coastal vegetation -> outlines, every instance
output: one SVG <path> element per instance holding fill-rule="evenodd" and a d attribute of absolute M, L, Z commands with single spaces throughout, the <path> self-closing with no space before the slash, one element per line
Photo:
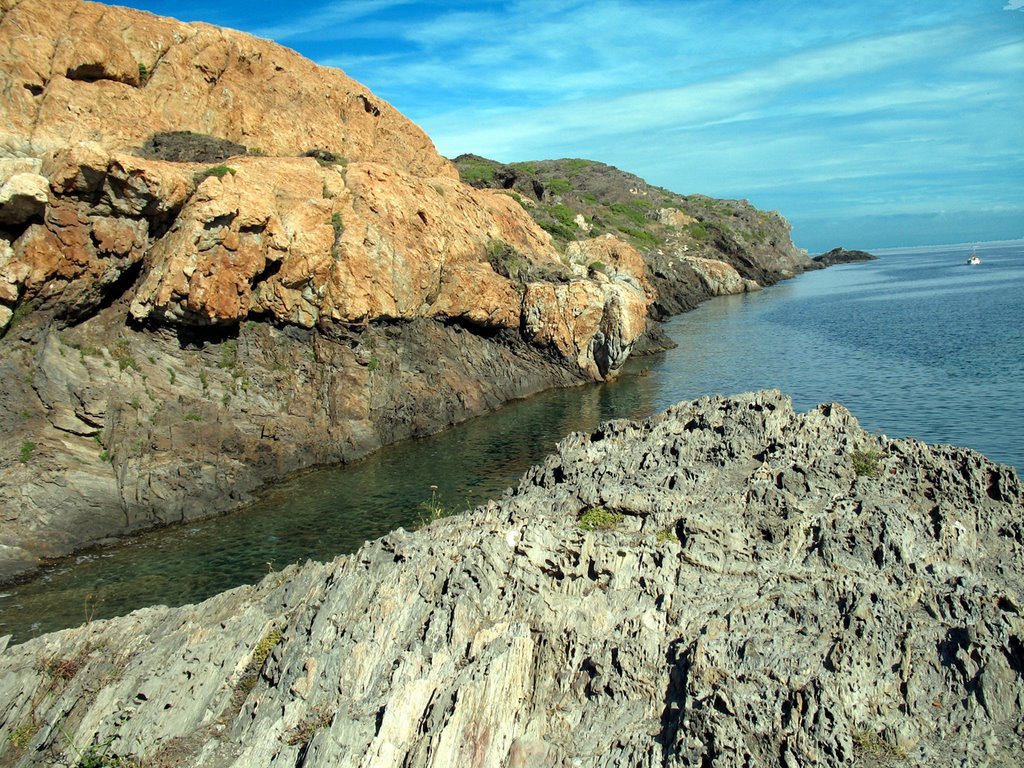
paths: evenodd
<path fill-rule="evenodd" d="M 744 201 L 720 200 L 697 194 L 683 195 L 647 183 L 639 177 L 602 163 L 577 158 L 520 162 L 504 164 L 476 155 L 462 155 L 453 160 L 463 181 L 474 186 L 497 189 L 515 195 L 538 224 L 562 246 L 572 241 L 608 234 L 622 237 L 642 250 L 670 247 L 687 249 L 697 255 L 725 250 L 767 246 L 772 238 L 770 219 L 753 209 Z"/>
<path fill-rule="evenodd" d="M 585 511 L 580 517 L 578 521 L 579 528 L 586 531 L 610 530 L 619 526 L 623 519 L 623 515 L 616 512 L 610 511 L 603 506 L 596 506 Z"/>
<path fill-rule="evenodd" d="M 880 451 L 872 447 L 852 451 L 851 458 L 854 471 L 858 476 L 871 477 L 876 477 L 879 473 L 879 461 L 881 457 Z"/>

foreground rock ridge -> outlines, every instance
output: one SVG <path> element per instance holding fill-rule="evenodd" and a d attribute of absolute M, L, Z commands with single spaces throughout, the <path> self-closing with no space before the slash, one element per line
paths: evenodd
<path fill-rule="evenodd" d="M 543 389 L 612 378 L 634 351 L 658 347 L 652 321 L 714 293 L 752 290 L 808 267 L 810 260 L 793 247 L 780 216 L 758 243 L 724 224 L 732 207 L 718 204 L 699 279 L 690 263 L 648 247 L 638 228 L 551 233 L 531 217 L 527 201 L 510 190 L 468 186 L 418 127 L 339 70 L 320 67 L 275 43 L 228 30 L 75 0 L 0 0 L 0 355 L 0 429 L 7 438 L 0 452 L 0 583 L 89 544 L 147 527 L 214 514 L 248 503 L 262 485 L 314 466 L 351 461 L 396 440 L 426 434 Z M 684 222 L 681 197 L 641 224 L 664 229 Z M 748 205 L 736 222 L 758 218 Z"/>
<path fill-rule="evenodd" d="M 643 422 L 611 421 L 592 434 L 572 434 L 500 500 L 412 533 L 399 530 L 331 563 L 298 565 L 194 606 L 149 609 L 30 640 L 0 654 L 0 764 L 21 766 L 72 764 L 84 754 L 154 766 L 745 766 L 1024 765 L 1024 490 L 1015 472 L 970 450 L 871 436 L 837 403 L 797 414 L 786 396 L 770 391 L 683 403 Z"/>

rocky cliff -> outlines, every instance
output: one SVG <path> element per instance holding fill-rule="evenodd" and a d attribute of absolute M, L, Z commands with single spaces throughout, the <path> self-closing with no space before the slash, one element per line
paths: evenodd
<path fill-rule="evenodd" d="M 154 766 L 772 766 L 1021 765 L 1024 756 L 1024 490 L 1015 472 L 968 450 L 870 436 L 836 403 L 798 414 L 777 391 L 683 403 L 642 423 L 610 422 L 592 434 L 573 434 L 502 499 L 411 534 L 401 530 L 331 563 L 296 566 L 192 607 L 150 609 L 31 640 L 0 654 L 0 765 L 127 764 Z"/>
<path fill-rule="evenodd" d="M 319 464 L 349 461 L 398 439 L 425 434 L 542 389 L 613 377 L 644 336 L 650 318 L 676 308 L 664 281 L 695 274 L 683 260 L 654 268 L 623 231 L 554 240 L 507 191 L 466 186 L 421 130 L 340 71 L 317 66 L 285 48 L 239 33 L 76 0 L 0 0 L 0 333 L 0 428 L 6 438 L 0 452 L 0 581 L 109 536 L 242 506 L 263 484 Z M 754 287 L 724 264 L 707 268 L 729 289 Z"/>
<path fill-rule="evenodd" d="M 648 311 L 655 320 L 690 309 L 707 298 L 756 290 L 816 267 L 804 251 L 795 248 L 790 238 L 788 223 L 776 212 L 762 212 L 743 200 L 721 200 L 697 194 L 684 195 L 649 184 L 638 176 L 599 162 L 582 159 L 542 160 L 505 164 L 475 155 L 463 155 L 453 160 L 465 182 L 479 188 L 501 190 L 521 203 L 539 225 L 561 244 L 599 236 L 620 238 L 634 245 L 644 257 L 647 277 L 658 293 Z"/>

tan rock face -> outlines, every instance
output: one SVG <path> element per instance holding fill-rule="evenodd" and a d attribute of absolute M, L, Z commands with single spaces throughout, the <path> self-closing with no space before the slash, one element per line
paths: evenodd
<path fill-rule="evenodd" d="M 725 262 L 718 260 L 690 256 L 686 256 L 682 259 L 692 266 L 708 288 L 710 294 L 716 296 L 737 294 L 761 290 L 761 286 L 755 281 L 743 278 L 733 266 Z"/>
<path fill-rule="evenodd" d="M 108 149 L 138 148 L 152 132 L 186 130 L 230 139 L 272 155 L 296 155 L 313 148 L 325 149 L 350 159 L 392 163 L 416 175 L 458 177 L 451 165 L 437 154 L 428 136 L 393 108 L 339 70 L 321 67 L 270 41 L 206 25 L 184 23 L 118 7 L 68 0 L 3 0 L 0 13 L 0 153 L 38 156 L 49 150 L 84 141 L 98 142 Z"/>
<path fill-rule="evenodd" d="M 592 241 L 562 257 L 519 204 L 506 195 L 465 186 L 418 128 L 339 71 L 322 68 L 271 42 L 203 25 L 189 25 L 118 8 L 64 0 L 6 0 L 0 9 L 0 153 L 28 156 L 4 166 L 0 219 L 17 226 L 0 260 L 0 299 L 7 312 L 27 300 L 77 320 L 126 293 L 134 320 L 159 324 L 233 326 L 254 314 L 307 328 L 423 318 L 452 320 L 479 328 L 521 330 L 536 344 L 552 347 L 589 375 L 602 378 L 618 369 L 642 328 L 650 292 L 639 253 L 617 240 Z M 261 149 L 261 154 L 235 157 L 218 167 L 143 159 L 133 153 L 153 132 L 183 130 L 211 135 Z M 511 278 L 497 272 L 486 256 L 495 242 L 517 254 L 525 270 Z M 567 260 L 578 278 L 568 286 L 527 280 L 565 272 Z M 315 146 L 345 158 L 334 164 L 299 155 Z"/>

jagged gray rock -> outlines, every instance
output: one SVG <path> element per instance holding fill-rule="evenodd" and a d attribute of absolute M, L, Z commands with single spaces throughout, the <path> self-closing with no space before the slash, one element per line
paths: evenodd
<path fill-rule="evenodd" d="M 147 766 L 672 766 L 1019 765 L 1024 763 L 1024 490 L 1016 473 L 969 450 L 868 436 L 845 409 L 832 403 L 800 415 L 778 391 L 686 402 L 643 422 L 612 421 L 593 434 L 573 434 L 500 500 L 411 534 L 400 530 L 332 563 L 299 565 L 195 606 L 154 608 L 35 639 L 0 654 L 0 765 L 73 765 L 89 747 L 106 756 L 131 756 Z"/>

